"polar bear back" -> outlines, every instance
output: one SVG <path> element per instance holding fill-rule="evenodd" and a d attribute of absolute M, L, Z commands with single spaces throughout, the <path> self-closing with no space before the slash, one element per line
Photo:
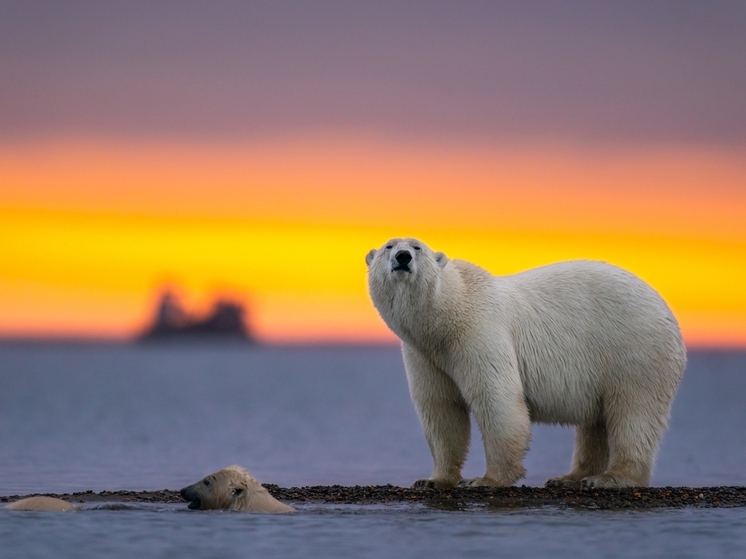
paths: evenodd
<path fill-rule="evenodd" d="M 593 261 L 569 261 L 545 266 L 510 276 L 493 276 L 466 261 L 453 260 L 454 270 L 465 284 L 479 287 L 470 303 L 479 307 L 479 314 L 490 324 L 481 324 L 490 335 L 505 336 L 514 349 L 525 397 L 533 420 L 569 424 L 581 423 L 598 412 L 604 393 L 622 388 L 674 396 L 685 364 L 685 349 L 676 320 L 667 305 L 655 290 L 634 275 L 612 265 Z M 469 309 L 469 316 L 474 317 L 474 309 Z"/>

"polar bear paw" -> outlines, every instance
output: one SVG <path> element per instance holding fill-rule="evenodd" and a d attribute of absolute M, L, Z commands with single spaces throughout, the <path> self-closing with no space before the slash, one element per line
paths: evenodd
<path fill-rule="evenodd" d="M 457 486 L 462 487 L 503 487 L 507 485 L 505 483 L 501 483 L 497 480 L 491 478 L 483 477 L 476 477 L 478 478 L 462 479 Z"/>
<path fill-rule="evenodd" d="M 456 483 L 450 482 L 446 480 L 430 479 L 422 479 L 414 482 L 411 487 L 414 489 L 443 489 L 452 488 L 456 487 Z"/>
<path fill-rule="evenodd" d="M 546 483 L 545 482 L 545 487 L 550 488 L 571 488 L 576 489 L 581 488 L 581 480 L 577 477 L 569 474 L 548 479 Z"/>
<path fill-rule="evenodd" d="M 616 474 L 602 474 L 600 475 L 584 477 L 580 482 L 581 489 L 610 488 L 625 488 L 638 486 L 642 484 L 637 484 L 627 477 Z"/>

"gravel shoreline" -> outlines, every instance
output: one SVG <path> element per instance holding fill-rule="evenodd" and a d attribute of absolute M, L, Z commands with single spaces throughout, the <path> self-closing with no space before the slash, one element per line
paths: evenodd
<path fill-rule="evenodd" d="M 705 487 L 698 488 L 682 487 L 657 487 L 622 489 L 583 490 L 533 487 L 430 489 L 412 489 L 389 485 L 379 486 L 317 486 L 297 488 L 284 488 L 269 484 L 265 484 L 270 493 L 279 500 L 291 503 L 316 503 L 364 505 L 394 503 L 418 503 L 443 509 L 457 509 L 479 504 L 492 508 L 525 508 L 550 507 L 592 509 L 640 509 L 693 507 L 698 508 L 746 507 L 746 487 L 740 486 Z M 104 491 L 97 493 L 90 491 L 68 494 L 43 494 L 75 503 L 110 502 L 154 503 L 185 503 L 178 491 L 164 489 L 159 491 Z M 0 503 L 12 502 L 32 495 L 0 496 Z"/>

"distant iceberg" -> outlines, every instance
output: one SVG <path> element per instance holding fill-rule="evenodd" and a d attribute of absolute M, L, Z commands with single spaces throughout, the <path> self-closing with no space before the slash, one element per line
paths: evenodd
<path fill-rule="evenodd" d="M 246 323 L 245 317 L 247 313 L 243 305 L 237 302 L 221 299 L 216 300 L 210 313 L 205 318 L 196 318 L 191 316 L 184 311 L 178 299 L 172 292 L 167 290 L 162 295 L 159 302 L 151 325 L 137 339 L 141 341 L 159 341 L 203 339 L 208 340 L 231 340 L 249 342 L 255 341 Z"/>

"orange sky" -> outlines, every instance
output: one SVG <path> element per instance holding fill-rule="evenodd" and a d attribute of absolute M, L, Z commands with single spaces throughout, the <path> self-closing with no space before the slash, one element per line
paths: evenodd
<path fill-rule="evenodd" d="M 469 259 L 500 275 L 559 260 L 593 257 L 626 267 L 652 284 L 671 303 L 690 345 L 746 345 L 746 150 L 741 148 L 644 146 L 637 149 L 525 144 L 520 145 L 445 143 L 319 135 L 253 142 L 193 143 L 165 142 L 13 142 L 0 147 L 0 335 L 124 337 L 134 335 L 149 317 L 157 290 L 164 285 L 178 285 L 189 308 L 203 309 L 214 292 L 249 299 L 255 330 L 263 341 L 392 341 L 367 296 L 364 254 L 393 236 L 415 236 L 452 257 Z"/>

